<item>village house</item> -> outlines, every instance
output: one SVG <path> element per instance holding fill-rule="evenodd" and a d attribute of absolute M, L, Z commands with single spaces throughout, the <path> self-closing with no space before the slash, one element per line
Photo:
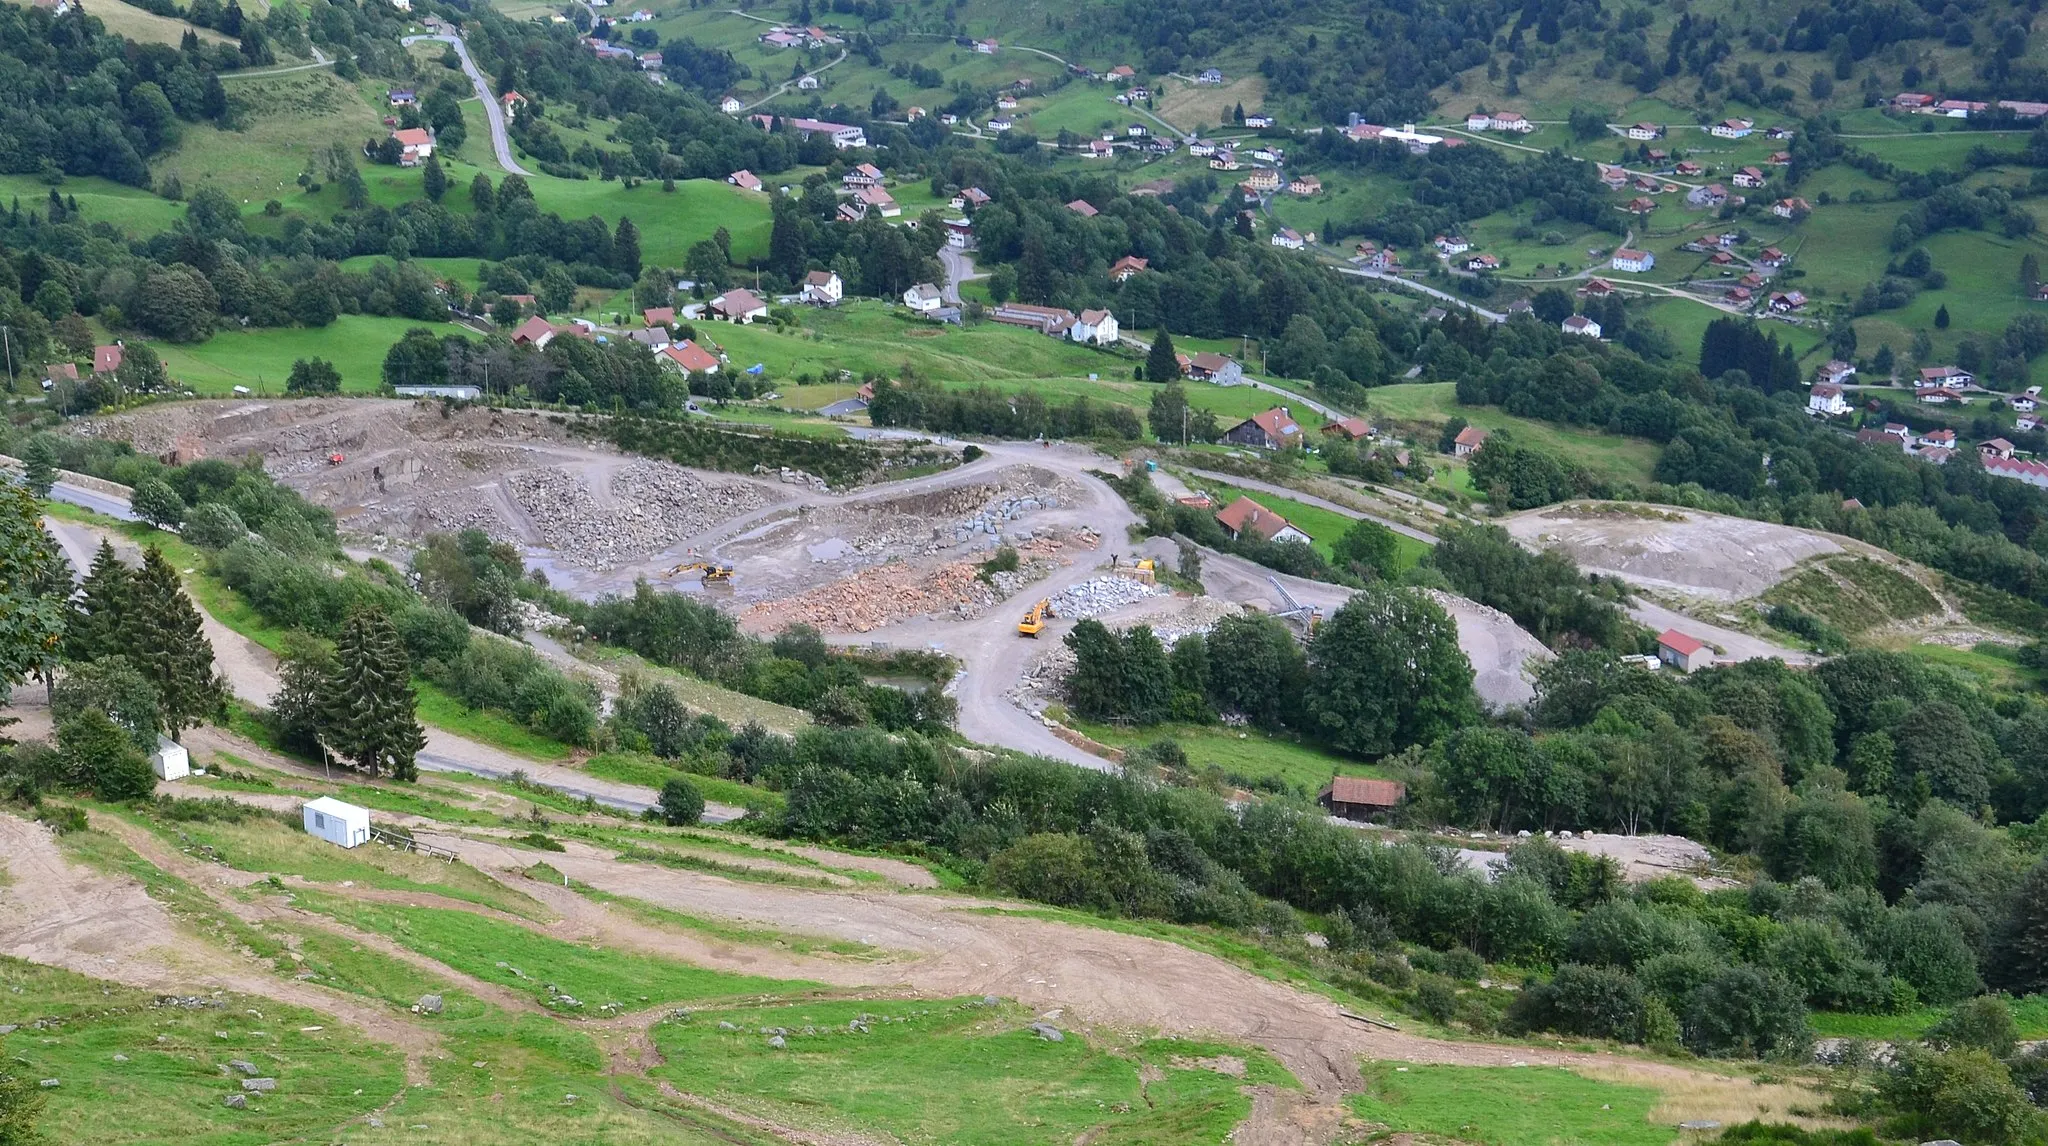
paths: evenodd
<path fill-rule="evenodd" d="M 2048 489 L 2048 465 L 2037 461 L 2010 458 L 1984 457 L 1983 468 L 1987 475 L 2012 479 L 2040 488 Z"/>
<path fill-rule="evenodd" d="M 1731 180 L 1739 187 L 1752 189 L 1763 187 L 1766 181 L 1766 175 L 1761 169 L 1754 167 L 1744 167 L 1734 173 Z"/>
<path fill-rule="evenodd" d="M 1922 449 L 1953 449 L 1957 442 L 1956 431 L 1949 429 L 1942 429 L 1921 434 L 1913 444 Z"/>
<path fill-rule="evenodd" d="M 842 176 L 842 185 L 845 189 L 854 190 L 879 186 L 884 182 L 884 175 L 877 167 L 868 163 L 862 163 L 846 171 Z"/>
<path fill-rule="evenodd" d="M 643 309 L 643 323 L 646 328 L 665 328 L 673 325 L 675 321 L 675 309 L 671 307 L 660 307 Z"/>
<path fill-rule="evenodd" d="M 1145 258 L 1127 254 L 1116 261 L 1109 269 L 1109 276 L 1115 281 L 1121 283 L 1127 281 L 1135 275 L 1148 269 L 1149 261 Z"/>
<path fill-rule="evenodd" d="M 1111 81 L 1120 83 L 1133 79 L 1136 74 L 1135 69 L 1129 65 L 1117 65 L 1109 70 L 1106 75 Z"/>
<path fill-rule="evenodd" d="M 820 79 L 814 74 L 805 74 L 796 80 L 796 88 L 801 91 L 817 91 L 820 87 Z"/>
<path fill-rule="evenodd" d="M 1313 175 L 1306 175 L 1292 178 L 1288 185 L 1289 192 L 1298 196 L 1311 196 L 1321 193 L 1322 187 L 1319 179 Z"/>
<path fill-rule="evenodd" d="M 514 345 L 528 347 L 535 350 L 543 350 L 553 339 L 557 333 L 554 327 L 544 318 L 537 315 L 528 318 L 514 330 L 511 340 Z"/>
<path fill-rule="evenodd" d="M 1498 271 L 1502 264 L 1498 256 L 1488 253 L 1483 253 L 1467 259 L 1464 265 L 1464 269 L 1470 272 Z"/>
<path fill-rule="evenodd" d="M 1453 441 L 1453 455 L 1460 457 L 1468 457 L 1482 448 L 1488 436 L 1487 431 L 1468 425 L 1457 434 Z"/>
<path fill-rule="evenodd" d="M 119 371 L 124 359 L 124 343 L 117 342 L 112 344 L 95 346 L 91 373 L 95 376 L 111 375 Z"/>
<path fill-rule="evenodd" d="M 1016 98 L 1006 95 L 997 97 L 995 103 L 996 109 L 1007 111 L 1014 110 L 1019 106 Z"/>
<path fill-rule="evenodd" d="M 1462 236 L 1448 235 L 1439 235 L 1433 240 L 1433 244 L 1442 256 L 1453 256 L 1462 254 L 1470 249 L 1469 243 Z"/>
<path fill-rule="evenodd" d="M 1211 352 L 1200 352 L 1188 357 L 1183 367 L 1183 373 L 1192 380 L 1205 381 L 1227 386 L 1238 384 L 1242 379 L 1242 365 L 1227 356 Z"/>
<path fill-rule="evenodd" d="M 2013 443 L 2002 437 L 1995 437 L 1979 444 L 1978 449 L 1980 455 L 1986 458 L 2011 458 L 2015 450 Z"/>
<path fill-rule="evenodd" d="M 1094 217 L 1100 213 L 1093 205 L 1082 199 L 1077 199 L 1066 204 L 1067 209 L 1085 218 Z"/>
<path fill-rule="evenodd" d="M 522 94 L 515 90 L 506 92 L 498 98 L 504 115 L 508 123 L 517 119 L 518 115 L 525 107 L 528 101 Z"/>
<path fill-rule="evenodd" d="M 841 124 L 804 117 L 782 117 L 781 122 L 786 130 L 794 132 L 807 139 L 814 135 L 826 135 L 836 150 L 862 148 L 868 145 L 864 130 L 858 126 Z M 765 130 L 772 130 L 778 117 L 767 114 L 755 114 L 751 120 Z"/>
<path fill-rule="evenodd" d="M 390 132 L 390 138 L 398 144 L 401 150 L 400 167 L 416 167 L 434 153 L 434 137 L 430 130 L 423 128 L 397 129 Z"/>
<path fill-rule="evenodd" d="M 875 212 L 885 218 L 893 218 L 902 215 L 901 207 L 887 192 L 878 187 L 866 187 L 855 192 L 854 198 L 865 210 Z"/>
<path fill-rule="evenodd" d="M 1068 329 L 1068 336 L 1071 341 L 1102 346 L 1113 346 L 1120 340 L 1119 324 L 1113 313 L 1105 309 L 1084 309 Z"/>
<path fill-rule="evenodd" d="M 828 270 L 814 270 L 807 274 L 803 282 L 801 295 L 804 301 L 813 305 L 834 306 L 843 299 L 843 283 L 838 273 Z"/>
<path fill-rule="evenodd" d="M 1916 399 L 1922 403 L 1931 405 L 1968 404 L 1969 398 L 1960 392 L 1940 387 L 1920 387 L 1915 390 Z"/>
<path fill-rule="evenodd" d="M 867 212 L 866 204 L 856 201 L 847 201 L 839 204 L 835 213 L 836 221 L 848 223 L 857 223 L 865 219 Z"/>
<path fill-rule="evenodd" d="M 1817 383 L 1809 390 L 1808 413 L 1826 417 L 1840 416 L 1849 413 L 1852 408 L 1844 395 L 1841 385 L 1830 383 Z"/>
<path fill-rule="evenodd" d="M 721 100 L 719 106 L 721 111 L 726 114 L 736 114 L 745 108 L 743 103 L 736 95 L 726 95 Z"/>
<path fill-rule="evenodd" d="M 636 59 L 642 71 L 660 71 L 664 65 L 664 58 L 661 52 L 656 51 L 642 52 Z"/>
<path fill-rule="evenodd" d="M 1272 246 L 1290 250 L 1303 250 L 1307 242 L 1303 235 L 1289 228 L 1283 227 L 1273 233 L 1270 240 Z"/>
<path fill-rule="evenodd" d="M 966 219 L 949 219 L 944 222 L 947 233 L 947 247 L 958 250 L 970 249 L 975 245 L 971 222 Z"/>
<path fill-rule="evenodd" d="M 685 340 L 668 346 L 658 352 L 657 359 L 662 366 L 679 372 L 686 377 L 699 374 L 715 373 L 720 365 L 719 359 L 690 340 Z"/>
<path fill-rule="evenodd" d="M 1702 641 L 1674 629 L 1667 629 L 1658 636 L 1658 656 L 1664 663 L 1685 673 L 1691 673 L 1710 666 L 1713 662 L 1713 650 Z"/>
<path fill-rule="evenodd" d="M 758 192 L 764 190 L 764 185 L 758 176 L 747 170 L 743 169 L 728 175 L 727 182 L 743 190 Z"/>
<path fill-rule="evenodd" d="M 1343 437 L 1353 442 L 1370 437 L 1374 432 L 1373 428 L 1362 419 L 1355 417 L 1348 417 L 1327 422 L 1320 431 L 1326 435 Z"/>
<path fill-rule="evenodd" d="M 1795 137 L 1795 130 L 1781 126 L 1772 126 L 1767 129 L 1765 133 L 1767 139 L 1774 141 L 1786 141 Z"/>
<path fill-rule="evenodd" d="M 668 328 L 664 326 L 654 326 L 628 332 L 627 338 L 634 343 L 647 347 L 651 351 L 659 351 L 670 345 L 672 340 Z"/>
<path fill-rule="evenodd" d="M 1715 183 L 1693 188 L 1687 195 L 1687 203 L 1696 207 L 1716 208 L 1725 203 L 1728 198 L 1728 192 L 1721 184 Z"/>
<path fill-rule="evenodd" d="M 1244 126 L 1253 129 L 1266 129 L 1275 126 L 1275 121 L 1273 117 L 1265 114 L 1250 114 L 1245 117 Z"/>
<path fill-rule="evenodd" d="M 766 317 L 768 312 L 767 304 L 751 292 L 743 289 L 736 289 L 720 295 L 709 302 L 708 307 L 713 317 L 729 322 L 747 324 Z"/>
<path fill-rule="evenodd" d="M 1631 177 L 1623 167 L 1604 164 L 1596 164 L 1601 181 L 1608 187 L 1618 189 L 1626 185 Z"/>
<path fill-rule="evenodd" d="M 1624 247 L 1615 249 L 1610 259 L 1610 266 L 1612 270 L 1634 273 L 1644 273 L 1654 268 L 1655 262 L 1654 256 L 1651 252 Z"/>
<path fill-rule="evenodd" d="M 942 293 L 936 285 L 929 283 L 919 283 L 905 291 L 902 297 L 904 305 L 913 311 L 923 314 L 927 314 L 938 309 L 943 303 Z"/>
<path fill-rule="evenodd" d="M 1853 364 L 1839 360 L 1831 360 L 1817 370 L 1817 380 L 1822 383 L 1838 386 L 1844 385 L 1857 373 L 1857 369 Z"/>
<path fill-rule="evenodd" d="M 1605 298 L 1613 294 L 1615 289 L 1612 284 L 1601 278 L 1594 277 L 1589 279 L 1585 285 L 1577 289 L 1577 293 L 1584 297 L 1599 298 Z"/>
<path fill-rule="evenodd" d="M 2028 387 L 2023 393 L 2009 399 L 2009 405 L 2017 412 L 2031 412 L 2037 410 L 2043 387 L 2037 385 Z"/>
<path fill-rule="evenodd" d="M 1244 496 L 1240 496 L 1228 506 L 1214 515 L 1216 520 L 1233 539 L 1251 537 L 1270 542 L 1297 542 L 1305 545 L 1313 543 L 1313 537 L 1289 523 L 1287 519 Z"/>
<path fill-rule="evenodd" d="M 1292 416 L 1289 407 L 1277 406 L 1262 412 L 1233 426 L 1223 434 L 1222 440 L 1228 443 L 1270 450 L 1294 447 L 1304 443 L 1302 429 Z"/>
<path fill-rule="evenodd" d="M 1766 164 L 1770 166 L 1789 166 L 1791 162 L 1790 152 L 1778 151 L 1767 157 Z"/>
<path fill-rule="evenodd" d="M 1807 303 L 1807 298 L 1801 291 L 1791 291 L 1787 292 L 1774 292 L 1769 296 L 1768 307 L 1773 313 L 1786 314 L 1803 308 Z"/>
<path fill-rule="evenodd" d="M 1765 247 L 1758 255 L 1755 261 L 1757 265 L 1772 269 L 1783 266 L 1788 260 L 1786 254 L 1780 249 L 1773 247 Z"/>
<path fill-rule="evenodd" d="M 987 313 L 996 322 L 1033 329 L 1045 334 L 1064 336 L 1076 319 L 1073 313 L 1062 308 L 1046 307 L 1012 302 L 1000 305 Z"/>
<path fill-rule="evenodd" d="M 1659 125 L 1646 122 L 1639 122 L 1629 126 L 1625 133 L 1627 138 L 1633 141 L 1651 141 L 1660 138 L 1663 134 L 1663 128 Z"/>
<path fill-rule="evenodd" d="M 1752 120 L 1738 118 L 1724 120 L 1709 127 L 1709 133 L 1717 138 L 1738 139 L 1745 138 L 1753 132 L 1754 124 Z"/>
<path fill-rule="evenodd" d="M 1090 140 L 1086 156 L 1093 159 L 1102 159 L 1114 157 L 1115 145 L 1109 141 L 1099 140 Z"/>
<path fill-rule="evenodd" d="M 992 38 L 975 41 L 973 46 L 975 52 L 980 54 L 993 55 L 997 54 L 1000 49 L 998 41 Z"/>
<path fill-rule="evenodd" d="M 1270 192 L 1278 189 L 1281 184 L 1280 174 L 1275 170 L 1268 168 L 1257 168 L 1252 170 L 1243 182 L 1244 186 L 1258 192 Z"/>
<path fill-rule="evenodd" d="M 1397 781 L 1338 776 L 1322 789 L 1316 800 L 1333 816 L 1357 822 L 1383 820 L 1405 799 L 1405 786 Z"/>
<path fill-rule="evenodd" d="M 1657 204 L 1652 200 L 1646 197 L 1637 197 L 1630 200 L 1620 208 L 1627 213 L 1642 215 L 1648 214 L 1657 208 Z"/>
<path fill-rule="evenodd" d="M 1924 386 L 1960 390 L 1975 383 L 1974 375 L 1953 365 L 1941 365 L 1923 368 L 1919 372 L 1920 385 Z"/>
<path fill-rule="evenodd" d="M 416 90 L 409 89 L 387 89 L 387 99 L 390 106 L 395 107 L 413 106 L 417 104 Z"/>
<path fill-rule="evenodd" d="M 1224 73 L 1217 67 L 1207 67 L 1197 74 L 1195 82 L 1202 85 L 1221 85 L 1224 81 Z"/>
<path fill-rule="evenodd" d="M 1560 324 L 1563 332 L 1598 339 L 1602 337 L 1602 328 L 1599 323 L 1583 315 L 1574 314 L 1564 319 Z"/>

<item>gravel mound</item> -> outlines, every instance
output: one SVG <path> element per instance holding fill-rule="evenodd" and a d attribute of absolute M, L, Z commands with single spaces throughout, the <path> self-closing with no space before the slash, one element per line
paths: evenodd
<path fill-rule="evenodd" d="M 669 463 L 646 461 L 620 467 L 603 491 L 593 491 L 575 475 L 559 468 L 528 470 L 509 475 L 506 484 L 549 546 L 557 550 L 562 560 L 584 567 L 602 570 L 654 553 L 733 516 L 768 505 L 769 497 L 751 483 L 714 484 Z"/>

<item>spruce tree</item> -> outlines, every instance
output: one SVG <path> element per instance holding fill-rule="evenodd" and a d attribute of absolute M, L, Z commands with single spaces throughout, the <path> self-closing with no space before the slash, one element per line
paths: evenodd
<path fill-rule="evenodd" d="M 1150 381 L 1164 383 L 1179 380 L 1181 373 L 1174 346 L 1166 329 L 1162 326 L 1158 331 L 1148 353 L 1145 372 Z"/>
<path fill-rule="evenodd" d="M 623 274 L 638 277 L 642 268 L 641 238 L 637 227 L 630 218 L 622 216 L 615 230 L 612 252 L 613 268 Z"/>
<path fill-rule="evenodd" d="M 431 202 L 439 203 L 445 194 L 448 184 L 447 176 L 436 157 L 430 155 L 424 168 L 422 187 L 424 193 Z"/>
<path fill-rule="evenodd" d="M 90 568 L 81 585 L 65 635 L 65 653 L 68 660 L 80 663 L 124 652 L 133 592 L 133 573 L 117 559 L 111 543 L 103 539 Z"/>
<path fill-rule="evenodd" d="M 58 451 L 46 435 L 38 435 L 33 438 L 25 451 L 24 464 L 24 483 L 37 498 L 47 498 L 57 476 Z"/>
<path fill-rule="evenodd" d="M 351 615 L 336 640 L 335 668 L 328 680 L 321 707 L 323 737 L 331 749 L 374 777 L 388 765 L 393 779 L 416 780 L 416 755 L 424 745 L 424 734 L 415 717 L 415 698 L 410 682 L 409 664 L 397 631 L 383 614 L 363 609 Z"/>
<path fill-rule="evenodd" d="M 214 652 L 202 629 L 200 615 L 184 593 L 178 576 L 156 546 L 145 549 L 143 569 L 133 579 L 131 611 L 122 629 L 126 654 L 158 690 L 162 728 L 175 741 L 184 729 L 196 726 L 220 707 L 224 690 L 214 672 Z"/>

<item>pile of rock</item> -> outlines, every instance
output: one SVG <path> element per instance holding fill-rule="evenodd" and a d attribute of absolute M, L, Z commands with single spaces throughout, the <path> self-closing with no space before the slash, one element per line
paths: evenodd
<path fill-rule="evenodd" d="M 1076 585 L 1051 598 L 1054 616 L 1065 618 L 1083 618 L 1099 616 L 1139 602 L 1162 591 L 1132 578 L 1113 576 L 1095 577 Z"/>
<path fill-rule="evenodd" d="M 866 632 L 905 618 L 936 614 L 962 620 L 978 616 L 998 600 L 995 588 L 978 577 L 978 562 L 955 562 L 913 578 L 900 562 L 877 566 L 850 577 L 786 599 L 753 605 L 742 615 L 754 627 L 777 629 L 792 623 L 805 623 L 829 632 Z"/>
<path fill-rule="evenodd" d="M 547 544 L 558 551 L 561 559 L 576 565 L 601 570 L 644 557 L 729 518 L 767 505 L 771 498 L 753 483 L 712 484 L 679 466 L 661 462 L 637 462 L 615 472 L 603 497 L 595 495 L 579 477 L 559 468 L 527 470 L 508 476 L 506 483 Z"/>

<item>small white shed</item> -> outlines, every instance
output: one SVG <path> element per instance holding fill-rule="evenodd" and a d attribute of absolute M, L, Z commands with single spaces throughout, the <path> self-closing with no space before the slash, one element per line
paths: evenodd
<path fill-rule="evenodd" d="M 159 736 L 156 748 L 150 758 L 153 772 L 158 779 L 167 781 L 182 779 L 190 774 L 190 759 L 187 749 L 166 737 Z"/>
<path fill-rule="evenodd" d="M 369 810 L 328 797 L 320 797 L 305 804 L 303 808 L 304 831 L 344 848 L 351 848 L 369 842 L 371 832 Z"/>

